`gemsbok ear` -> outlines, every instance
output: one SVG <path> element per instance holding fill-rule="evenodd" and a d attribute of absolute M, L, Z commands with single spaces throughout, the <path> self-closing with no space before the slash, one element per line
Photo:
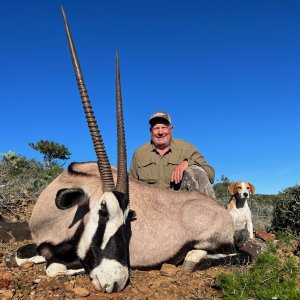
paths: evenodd
<path fill-rule="evenodd" d="M 255 194 L 256 189 L 255 186 L 248 182 L 248 183 L 250 187 L 250 192 L 253 194 Z"/>
<path fill-rule="evenodd" d="M 231 195 L 234 195 L 236 191 L 236 182 L 233 183 L 232 183 L 228 186 L 228 190 Z"/>
<path fill-rule="evenodd" d="M 72 207 L 79 204 L 84 204 L 89 198 L 87 194 L 80 188 L 65 188 L 58 190 L 58 191 L 56 195 L 55 203 L 57 207 L 58 208 L 62 210 L 71 208 Z"/>

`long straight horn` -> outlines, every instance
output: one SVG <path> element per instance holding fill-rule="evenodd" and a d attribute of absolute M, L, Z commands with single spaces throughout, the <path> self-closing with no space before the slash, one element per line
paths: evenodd
<path fill-rule="evenodd" d="M 117 181 L 116 190 L 123 193 L 128 194 L 128 185 L 127 164 L 126 143 L 125 138 L 125 134 L 123 117 L 122 100 L 121 92 L 120 75 L 119 58 L 118 53 L 118 49 L 116 52 L 116 96 L 117 118 L 117 125 L 118 147 L 118 162 L 117 177 Z"/>
<path fill-rule="evenodd" d="M 79 90 L 82 103 L 86 117 L 91 136 L 93 141 L 94 147 L 96 154 L 98 167 L 102 181 L 103 189 L 105 191 L 111 191 L 115 189 L 111 167 L 108 158 L 101 135 L 99 131 L 97 123 L 94 115 L 89 97 L 86 88 L 76 51 L 71 35 L 66 16 L 63 7 L 61 7 L 64 20 L 65 28 L 69 45 L 71 55 L 75 73 Z"/>

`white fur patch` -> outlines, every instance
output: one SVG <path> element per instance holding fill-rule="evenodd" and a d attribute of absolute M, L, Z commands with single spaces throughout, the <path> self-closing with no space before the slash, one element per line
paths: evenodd
<path fill-rule="evenodd" d="M 120 227 L 120 226 L 124 224 L 124 216 L 121 208 L 118 201 L 112 193 L 106 193 L 104 194 L 110 218 L 106 226 L 106 228 L 103 239 L 103 242 L 100 249 L 104 250 L 109 240 L 117 231 Z"/>
<path fill-rule="evenodd" d="M 208 254 L 206 257 L 206 258 L 211 259 L 216 259 L 216 260 L 218 259 L 230 257 L 238 255 L 236 253 L 230 254 L 226 254 L 218 253 L 216 254 Z"/>
<path fill-rule="evenodd" d="M 100 265 L 93 270 L 90 275 L 93 285 L 98 289 L 104 289 L 108 293 L 112 292 L 116 283 L 117 285 L 117 291 L 123 290 L 127 282 L 129 275 L 128 268 L 124 266 L 118 262 L 114 260 L 103 259 Z"/>
<path fill-rule="evenodd" d="M 70 269 L 68 270 L 65 265 L 58 263 L 51 263 L 46 270 L 46 274 L 50 277 L 54 277 L 60 275 L 75 275 L 80 274 L 85 272 L 84 269 L 78 269 L 74 270 Z"/>
<path fill-rule="evenodd" d="M 17 257 L 17 255 L 15 258 L 17 265 L 20 266 L 25 263 L 28 262 L 30 262 L 36 264 L 45 263 L 46 261 L 44 257 L 42 256 L 37 255 L 35 256 L 34 256 L 30 258 L 26 258 L 22 259 Z"/>
<path fill-rule="evenodd" d="M 91 212 L 91 214 L 90 218 L 84 228 L 84 230 L 81 237 L 79 242 L 78 247 L 77 253 L 79 258 L 84 259 L 88 250 L 90 247 L 92 240 L 93 236 L 94 236 L 97 229 L 98 223 L 93 220 L 93 216 L 92 213 L 94 212 Z"/>
<path fill-rule="evenodd" d="M 207 251 L 203 250 L 195 249 L 188 252 L 184 260 L 182 267 L 186 270 L 191 270 L 195 267 L 198 262 L 207 256 Z"/>
<path fill-rule="evenodd" d="M 190 262 L 197 263 L 201 260 L 207 256 L 207 251 L 203 250 L 196 249 L 189 251 L 186 256 L 184 260 Z"/>
<path fill-rule="evenodd" d="M 89 219 L 86 224 L 81 238 L 79 243 L 77 252 L 78 256 L 83 260 L 86 254 L 90 247 L 93 238 L 95 234 L 98 227 L 99 221 L 99 211 L 101 208 L 101 202 L 105 200 L 106 204 L 109 216 L 109 220 L 107 224 L 106 223 L 106 228 L 103 239 L 103 243 L 101 245 L 101 249 L 104 250 L 109 240 L 116 232 L 119 228 L 124 222 L 124 216 L 120 207 L 118 201 L 115 197 L 112 192 L 105 192 L 95 207 L 91 208 L 91 214 Z"/>
<path fill-rule="evenodd" d="M 242 198 L 243 196 L 243 194 L 246 193 L 248 194 L 247 199 L 249 199 L 250 192 L 250 188 L 249 185 L 244 182 L 240 182 L 242 183 L 240 185 L 242 189 L 237 191 L 239 192 L 237 193 L 239 193 Z"/>

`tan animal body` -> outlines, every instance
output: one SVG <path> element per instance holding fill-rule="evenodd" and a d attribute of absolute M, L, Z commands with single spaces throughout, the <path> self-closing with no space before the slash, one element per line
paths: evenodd
<path fill-rule="evenodd" d="M 146 268 L 158 266 L 166 262 L 176 262 L 183 258 L 190 250 L 197 249 L 217 253 L 232 252 L 234 248 L 233 238 L 234 234 L 234 228 L 232 220 L 227 211 L 212 199 L 204 195 L 194 192 L 180 192 L 155 188 L 136 180 L 129 179 L 130 208 L 134 210 L 137 217 L 131 224 L 132 233 L 129 250 L 131 267 Z M 99 174 L 96 163 L 74 163 L 47 187 L 40 196 L 35 206 L 30 222 L 30 226 L 33 238 L 36 243 L 40 244 L 46 241 L 57 245 L 63 241 L 72 239 L 81 223 L 90 218 L 90 209 L 95 206 L 102 193 L 102 189 L 99 185 Z M 83 191 L 84 197 L 89 198 L 89 209 L 77 206 L 63 211 L 56 207 L 55 201 L 57 193 L 62 189 L 74 189 Z M 116 169 L 112 168 L 113 174 L 116 180 Z M 194 260 L 195 252 L 192 259 L 188 257 L 187 261 Z M 205 256 L 205 252 L 201 252 L 201 256 Z"/>
<path fill-rule="evenodd" d="M 230 184 L 228 188 L 229 192 L 232 196 L 229 202 L 226 207 L 230 214 L 232 218 L 234 223 L 235 231 L 239 231 L 245 229 L 247 229 L 250 238 L 253 238 L 254 234 L 253 233 L 253 225 L 251 211 L 248 205 L 248 201 L 250 197 L 250 194 L 255 194 L 255 187 L 251 183 L 244 181 L 239 182 L 235 182 Z"/>

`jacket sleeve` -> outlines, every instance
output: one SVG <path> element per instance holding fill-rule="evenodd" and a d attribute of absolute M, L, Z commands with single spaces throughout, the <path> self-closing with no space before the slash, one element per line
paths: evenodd
<path fill-rule="evenodd" d="M 129 176 L 133 177 L 131 178 L 139 179 L 138 176 L 137 160 L 136 156 L 136 152 L 135 152 L 132 158 L 131 164 L 129 172 Z"/>

